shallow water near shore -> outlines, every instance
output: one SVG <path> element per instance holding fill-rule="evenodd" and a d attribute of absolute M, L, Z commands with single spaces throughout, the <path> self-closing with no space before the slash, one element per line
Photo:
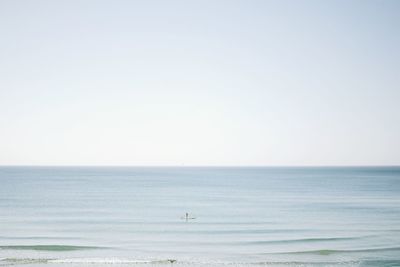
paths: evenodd
<path fill-rule="evenodd" d="M 125 266 L 129 265 L 152 266 L 359 266 L 400 266 L 400 167 L 394 167 L 267 167 L 236 168 L 213 167 L 0 167 L 0 266 L 20 265 L 29 266 L 65 266 L 102 265 Z M 185 212 L 195 219 L 185 220 Z"/>

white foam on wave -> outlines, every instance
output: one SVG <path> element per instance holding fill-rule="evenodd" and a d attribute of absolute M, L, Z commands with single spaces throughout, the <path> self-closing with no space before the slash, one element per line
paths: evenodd
<path fill-rule="evenodd" d="M 59 259 L 37 258 L 34 259 L 30 258 L 0 258 L 0 266 L 18 265 L 27 264 L 34 264 L 38 263 L 43 264 L 49 263 L 62 265 L 65 264 L 91 265 L 95 266 L 95 264 L 101 266 L 114 265 L 118 266 L 121 265 L 132 266 L 139 265 L 169 266 L 173 267 L 182 266 L 205 267 L 263 267 L 267 266 L 282 267 L 303 267 L 307 266 L 320 267 L 357 267 L 362 263 L 358 261 L 322 262 L 300 262 L 296 261 L 288 262 L 275 262 L 271 261 L 261 262 L 226 262 L 217 260 L 205 261 L 178 261 L 171 259 L 157 259 L 147 260 L 123 258 L 65 258 Z M 10 263 L 12 264 L 4 264 L 4 261 Z"/>
<path fill-rule="evenodd" d="M 58 259 L 48 260 L 49 263 L 83 263 L 104 264 L 143 264 L 148 263 L 167 262 L 171 262 L 171 260 L 141 260 L 133 259 L 113 258 L 69 258 L 65 259 Z"/>

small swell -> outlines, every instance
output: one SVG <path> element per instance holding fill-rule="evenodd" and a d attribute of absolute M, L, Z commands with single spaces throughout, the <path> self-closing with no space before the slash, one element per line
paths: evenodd
<path fill-rule="evenodd" d="M 46 251 L 73 251 L 80 250 L 95 249 L 99 249 L 103 247 L 86 246 L 82 246 L 62 245 L 9 245 L 7 246 L 0 246 L 1 251 L 2 250 L 25 250 Z"/>
<path fill-rule="evenodd" d="M 311 238 L 297 239 L 277 240 L 254 241 L 248 242 L 246 243 L 249 244 L 255 244 L 253 245 L 262 244 L 271 244 L 290 243 L 302 243 L 315 242 L 334 241 L 342 241 L 359 239 L 359 237 L 334 237 L 332 238 Z"/>
<path fill-rule="evenodd" d="M 274 254 L 309 254 L 324 255 L 328 255 L 340 253 L 356 253 L 371 252 L 392 251 L 400 251 L 400 247 L 388 247 L 386 248 L 379 248 L 361 249 L 357 249 L 351 250 L 353 249 L 345 250 L 327 249 L 317 250 L 313 250 L 299 251 L 291 252 L 271 253 Z M 267 254 L 272 254 L 270 253 L 264 253 Z"/>

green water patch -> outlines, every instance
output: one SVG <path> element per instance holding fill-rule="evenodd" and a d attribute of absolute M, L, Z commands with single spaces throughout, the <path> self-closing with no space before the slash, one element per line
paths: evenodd
<path fill-rule="evenodd" d="M 340 253 L 369 253 L 374 252 L 395 251 L 400 251 L 400 247 L 387 247 L 385 248 L 372 248 L 347 250 L 324 249 L 318 250 L 311 250 L 303 251 L 289 252 L 275 253 L 278 254 L 307 254 L 324 255 L 328 255 Z M 267 253 L 265 254 L 269 254 L 271 253 Z"/>
<path fill-rule="evenodd" d="M 46 251 L 71 251 L 82 250 L 97 249 L 101 249 L 102 247 L 87 246 L 83 246 L 63 245 L 11 245 L 7 246 L 0 246 L 0 249 L 5 250 L 25 250 Z"/>
<path fill-rule="evenodd" d="M 358 237 L 335 237 L 331 238 L 311 238 L 297 239 L 277 240 L 262 240 L 258 241 L 242 242 L 250 245 L 254 245 L 273 244 L 278 244 L 283 243 L 281 244 L 292 243 L 305 243 L 320 242 L 324 242 L 343 241 L 354 240 L 361 239 Z"/>

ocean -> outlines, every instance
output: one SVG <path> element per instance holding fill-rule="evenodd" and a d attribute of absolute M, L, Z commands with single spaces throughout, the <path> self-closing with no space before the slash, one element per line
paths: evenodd
<path fill-rule="evenodd" d="M 215 266 L 380 266 L 400 266 L 400 167 L 0 167 L 0 266 L 39 266 L 44 267 L 87 266 Z"/>

